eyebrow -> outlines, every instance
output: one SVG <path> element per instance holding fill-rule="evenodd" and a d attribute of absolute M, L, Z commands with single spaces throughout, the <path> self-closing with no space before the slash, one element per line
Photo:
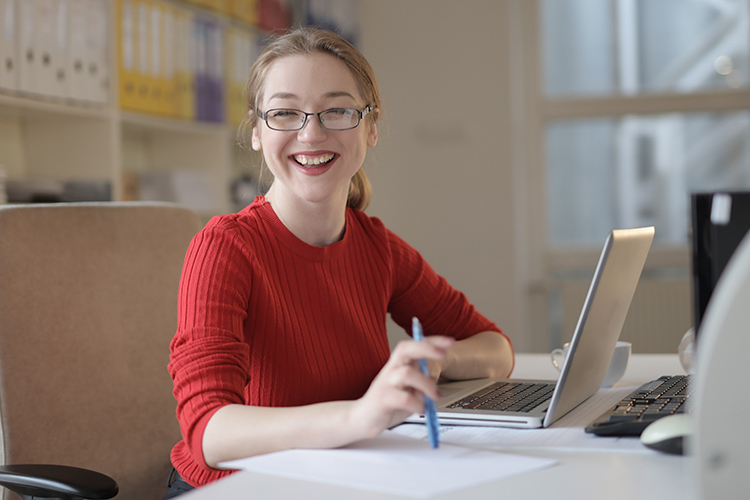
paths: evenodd
<path fill-rule="evenodd" d="M 348 92 L 344 91 L 332 91 L 334 92 L 329 92 L 324 95 L 325 99 L 326 98 L 349 97 L 356 101 L 353 95 Z M 285 92 L 280 92 L 272 94 L 269 98 L 269 100 L 276 99 L 294 99 L 298 97 L 296 94 Z"/>

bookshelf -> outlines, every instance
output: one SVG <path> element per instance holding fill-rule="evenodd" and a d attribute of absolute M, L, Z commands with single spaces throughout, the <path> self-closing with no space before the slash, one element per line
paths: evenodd
<path fill-rule="evenodd" d="M 146 112 L 123 109 L 120 88 L 121 69 L 118 30 L 122 0 L 80 0 L 105 7 L 107 27 L 106 38 L 105 90 L 100 102 L 86 101 L 68 95 L 23 91 L 16 88 L 0 88 L 0 165 L 5 170 L 9 181 L 28 181 L 34 183 L 89 183 L 108 186 L 112 201 L 159 198 L 184 204 L 194 209 L 206 220 L 216 214 L 231 212 L 237 208 L 231 197 L 231 186 L 235 178 L 251 175 L 256 159 L 236 146 L 237 112 L 232 120 L 202 121 L 167 111 Z M 226 31 L 244 31 L 259 39 L 265 32 L 229 15 L 230 0 L 214 3 L 222 7 L 212 8 L 208 0 L 201 5 L 173 0 L 140 0 L 150 6 L 155 4 L 199 17 Z M 3 22 L 2 13 L 8 13 L 6 0 L 0 0 L 0 43 L 5 43 L 8 24 Z M 16 17 L 22 2 L 39 0 L 15 0 Z"/>

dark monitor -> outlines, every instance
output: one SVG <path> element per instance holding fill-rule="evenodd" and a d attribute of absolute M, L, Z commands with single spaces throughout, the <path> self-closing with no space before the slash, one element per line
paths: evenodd
<path fill-rule="evenodd" d="M 723 271 L 734 251 L 750 228 L 750 192 L 734 192 L 693 193 L 691 197 L 693 306 L 695 334 L 697 339 L 701 321 L 714 289 Z"/>

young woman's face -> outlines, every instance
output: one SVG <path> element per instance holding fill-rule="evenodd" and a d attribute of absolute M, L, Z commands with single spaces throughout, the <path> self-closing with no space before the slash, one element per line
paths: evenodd
<path fill-rule="evenodd" d="M 349 130 L 335 131 L 323 129 L 317 116 L 309 116 L 303 128 L 297 131 L 279 131 L 270 129 L 260 118 L 252 134 L 253 149 L 262 151 L 267 165 L 275 177 L 272 189 L 276 195 L 293 196 L 309 202 L 337 201 L 346 200 L 351 179 L 364 162 L 367 146 L 373 147 L 377 141 L 377 129 L 369 119 L 362 119 L 358 127 Z M 310 114 L 334 108 L 354 108 L 361 111 L 369 104 L 360 96 L 356 82 L 348 67 L 338 59 L 328 54 L 316 54 L 285 56 L 272 63 L 266 78 L 259 107 L 261 112 L 281 108 L 301 110 Z"/>

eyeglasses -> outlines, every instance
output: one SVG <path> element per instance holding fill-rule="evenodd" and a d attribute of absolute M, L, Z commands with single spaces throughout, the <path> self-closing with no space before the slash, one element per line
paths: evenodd
<path fill-rule="evenodd" d="M 269 128 L 278 131 L 296 131 L 300 130 L 304 127 L 309 116 L 317 116 L 322 127 L 327 130 L 336 131 L 348 130 L 356 128 L 364 117 L 372 111 L 373 107 L 368 105 L 361 111 L 354 108 L 335 108 L 329 109 L 316 113 L 307 113 L 300 110 L 292 109 L 270 109 L 264 113 L 258 110 L 259 117 L 264 120 Z"/>

